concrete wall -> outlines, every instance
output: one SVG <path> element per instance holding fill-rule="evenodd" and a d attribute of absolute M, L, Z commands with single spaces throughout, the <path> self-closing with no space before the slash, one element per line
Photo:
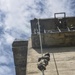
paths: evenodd
<path fill-rule="evenodd" d="M 75 63 L 75 47 L 61 47 L 63 48 L 59 47 L 57 48 L 43 48 L 43 52 L 44 54 L 48 52 L 50 53 L 50 60 L 48 66 L 47 66 L 45 71 L 44 72 L 45 74 L 43 75 L 75 75 L 75 65 L 74 67 Z M 42 75 L 41 71 L 37 68 L 38 58 L 42 57 L 41 56 L 41 52 L 40 49 L 35 49 L 31 48 L 30 44 L 31 45 L 31 40 L 29 40 L 30 43 L 29 44 L 28 53 L 28 57 L 27 61 L 28 59 L 27 66 L 27 75 Z"/>
<path fill-rule="evenodd" d="M 27 59 L 27 55 L 28 45 L 28 41 L 14 41 L 12 45 L 12 48 L 14 57 L 14 61 L 15 65 L 16 75 L 26 75 L 26 71 Z"/>
<path fill-rule="evenodd" d="M 40 23 L 40 29 L 41 29 L 41 33 L 44 33 L 43 31 L 45 30 L 49 30 L 53 32 L 58 32 L 57 26 L 61 26 L 61 28 L 59 27 L 62 31 L 68 31 L 67 27 L 71 29 L 72 26 L 75 28 L 75 17 L 65 17 L 65 18 L 60 18 L 60 19 L 57 18 L 50 18 L 50 19 L 39 19 L 39 23 Z M 32 34 L 36 34 L 35 32 L 38 30 L 38 25 L 37 25 L 38 20 L 36 19 L 31 20 L 31 30 L 32 30 Z M 62 24 L 59 25 L 59 20 L 61 20 L 62 21 Z M 65 27 L 66 26 L 66 27 Z M 66 28 L 66 29 L 65 29 Z"/>
<path fill-rule="evenodd" d="M 64 32 L 54 33 L 46 34 L 48 33 L 44 34 L 41 34 L 42 38 L 42 43 L 43 47 L 50 47 L 54 46 L 52 47 L 59 46 L 57 47 L 64 46 L 75 46 L 75 31 L 72 31 L 68 32 Z M 32 47 L 36 48 L 40 47 L 39 38 L 38 34 L 32 34 Z"/>

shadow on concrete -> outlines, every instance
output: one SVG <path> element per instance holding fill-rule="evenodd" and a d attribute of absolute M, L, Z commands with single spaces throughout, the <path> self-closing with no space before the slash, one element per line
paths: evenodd
<path fill-rule="evenodd" d="M 49 48 L 43 48 L 43 53 L 49 52 L 50 53 L 55 53 L 68 52 L 74 52 L 75 51 L 75 47 L 53 47 Z M 39 48 L 34 48 L 34 50 L 35 50 L 40 54 L 41 53 L 41 49 Z"/>

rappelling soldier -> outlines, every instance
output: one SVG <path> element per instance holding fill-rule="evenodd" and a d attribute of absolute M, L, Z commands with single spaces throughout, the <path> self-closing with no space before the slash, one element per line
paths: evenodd
<path fill-rule="evenodd" d="M 41 70 L 41 69 L 46 70 L 46 66 L 47 66 L 50 59 L 50 54 L 48 53 L 47 52 L 44 56 L 39 58 L 38 61 L 38 69 Z"/>
<path fill-rule="evenodd" d="M 48 53 L 47 52 L 44 56 L 39 58 L 38 61 L 38 62 L 42 60 L 44 60 L 46 67 L 48 64 L 49 59 L 50 61 L 50 54 Z"/>

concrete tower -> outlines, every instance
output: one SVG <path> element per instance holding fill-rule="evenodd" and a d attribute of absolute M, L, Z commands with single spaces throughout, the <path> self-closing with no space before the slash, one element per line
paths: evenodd
<path fill-rule="evenodd" d="M 54 18 L 46 19 L 39 19 L 40 30 L 42 43 L 43 50 L 43 54 L 47 53 L 46 52 L 50 53 L 50 61 L 47 67 L 46 66 L 45 75 L 75 75 L 75 65 L 74 67 L 75 63 L 75 17 L 66 17 L 66 14 L 64 13 L 55 13 L 54 16 Z M 42 72 L 37 68 L 38 58 L 42 57 L 41 56 L 40 43 L 39 36 L 38 19 L 34 19 L 30 21 L 31 23 L 31 28 L 32 34 L 30 39 L 28 40 L 30 41 L 14 41 L 12 45 L 13 52 L 14 56 L 14 61 L 15 65 L 16 75 L 42 75 Z M 56 17 L 57 14 L 62 14 L 65 16 L 63 17 L 59 17 L 61 18 Z"/>
<path fill-rule="evenodd" d="M 16 75 L 26 75 L 26 71 L 27 59 L 27 55 L 28 45 L 28 41 L 22 41 L 18 40 L 20 41 L 14 41 L 12 45 L 12 48 L 14 57 L 14 61 L 15 65 Z"/>

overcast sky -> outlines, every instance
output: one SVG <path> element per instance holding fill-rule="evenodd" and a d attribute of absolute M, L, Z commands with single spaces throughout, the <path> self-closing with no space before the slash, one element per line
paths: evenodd
<path fill-rule="evenodd" d="M 24 39 L 24 40 L 28 38 L 29 36 L 30 38 L 31 32 L 30 20 L 34 18 L 49 18 L 53 17 L 54 12 L 55 13 L 62 12 L 66 12 L 67 16 L 75 16 L 75 0 L 0 0 L 0 75 L 15 75 L 14 65 L 13 58 L 12 48 L 11 45 L 15 38 L 20 39 Z"/>

